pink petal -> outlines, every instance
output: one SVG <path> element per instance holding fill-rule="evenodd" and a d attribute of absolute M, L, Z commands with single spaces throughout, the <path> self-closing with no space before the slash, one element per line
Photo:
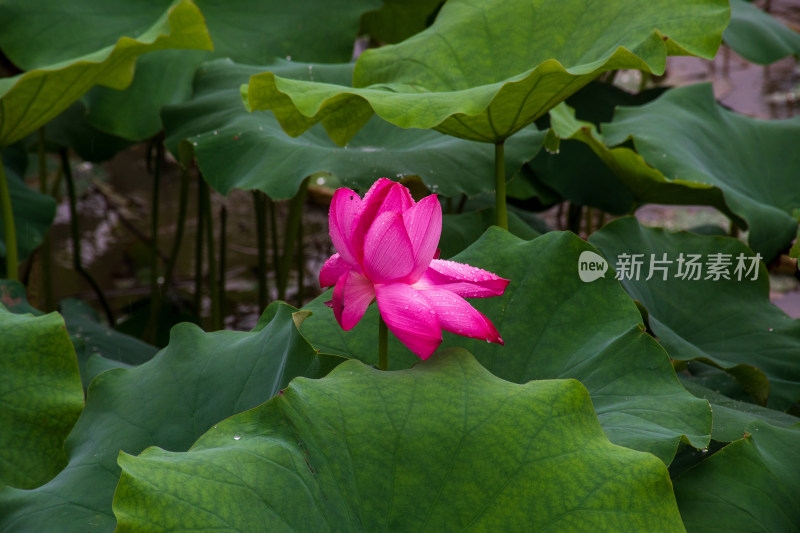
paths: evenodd
<path fill-rule="evenodd" d="M 341 188 L 336 190 L 332 199 L 329 214 L 329 233 L 335 248 L 342 258 L 353 266 L 357 265 L 356 252 L 357 248 L 353 246 L 352 238 L 353 228 L 357 222 L 357 214 L 363 203 L 360 197 L 353 190 Z"/>
<path fill-rule="evenodd" d="M 413 249 L 405 228 L 401 214 L 394 212 L 387 212 L 380 214 L 366 235 L 364 243 L 364 255 L 362 263 L 366 277 L 374 283 L 385 283 L 395 281 L 403 278 L 411 272 L 414 266 Z"/>
<path fill-rule="evenodd" d="M 358 323 L 364 314 L 367 308 L 375 298 L 375 294 L 373 284 L 363 276 L 353 271 L 352 271 L 345 276 L 344 291 L 344 308 L 342 314 L 342 320 L 341 324 L 344 330 L 350 330 Z"/>
<path fill-rule="evenodd" d="M 435 310 L 439 323 L 443 329 L 459 335 L 494 342 L 502 345 L 503 342 L 497 330 L 487 317 L 475 309 L 465 300 L 459 296 L 447 290 L 441 289 L 432 289 L 419 291 L 431 304 Z"/>
<path fill-rule="evenodd" d="M 407 188 L 386 178 L 381 178 L 374 183 L 366 194 L 357 215 L 358 223 L 353 229 L 351 242 L 356 254 L 359 254 L 367 232 L 379 215 L 387 211 L 401 213 L 412 206 L 414 202 Z M 361 259 L 361 255 L 357 255 L 357 259 Z"/>
<path fill-rule="evenodd" d="M 485 270 L 465 264 L 444 260 L 434 259 L 415 287 L 422 289 L 431 288 L 446 289 L 462 297 L 488 297 L 502 295 L 509 281 Z"/>
<path fill-rule="evenodd" d="M 336 253 L 327 260 L 320 271 L 319 278 L 320 286 L 324 288 L 334 285 L 340 277 L 352 269 L 352 266 L 342 259 L 340 254 Z"/>
<path fill-rule="evenodd" d="M 375 287 L 377 301 L 380 312 L 390 331 L 410 350 L 422 359 L 427 359 L 438 347 L 442 340 L 440 326 L 434 309 L 427 299 L 409 285 L 402 283 L 392 283 Z"/>
<path fill-rule="evenodd" d="M 368 307 L 375 297 L 375 293 L 371 282 L 355 271 L 351 271 L 340 277 L 334 288 L 332 299 L 329 306 L 333 309 L 336 320 L 345 331 L 352 329 L 360 320 Z"/>
<path fill-rule="evenodd" d="M 422 200 L 403 213 L 403 220 L 414 251 L 414 268 L 408 277 L 408 281 L 412 283 L 419 279 L 435 256 L 441 233 L 442 223 L 442 212 L 440 203 L 435 195 L 430 195 Z"/>

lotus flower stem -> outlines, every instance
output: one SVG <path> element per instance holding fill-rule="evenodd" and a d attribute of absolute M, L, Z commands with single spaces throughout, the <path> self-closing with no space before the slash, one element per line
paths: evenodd
<path fill-rule="evenodd" d="M 16 236 L 16 232 L 10 195 L 7 178 L 3 166 L 2 157 L 0 157 L 0 209 L 4 226 L 4 237 L 6 249 L 6 278 L 12 280 L 19 280 L 18 261 L 18 254 Z"/>
<path fill-rule="evenodd" d="M 197 180 L 197 222 L 195 248 L 195 290 L 194 294 L 195 302 L 195 313 L 200 317 L 202 306 L 202 286 L 204 242 L 204 223 L 203 194 L 204 182 L 198 171 Z"/>
<path fill-rule="evenodd" d="M 69 161 L 67 149 L 65 148 L 60 150 L 61 165 L 66 179 L 70 213 L 70 225 L 73 247 L 73 268 L 80 275 L 90 284 L 97 296 L 99 301 L 105 312 L 109 325 L 113 327 L 115 323 L 114 317 L 109 305 L 101 289 L 89 272 L 83 268 L 80 254 L 81 248 L 76 205 L 76 196 L 73 178 Z"/>
<path fill-rule="evenodd" d="M 219 238 L 220 242 L 219 265 L 218 300 L 219 298 L 219 329 L 222 329 L 224 323 L 225 309 L 226 273 L 227 271 L 226 266 L 227 228 L 227 207 L 222 205 L 220 215 L 220 233 Z"/>
<path fill-rule="evenodd" d="M 296 243 L 299 227 L 302 222 L 302 215 L 307 193 L 309 178 L 306 178 L 301 184 L 297 193 L 289 202 L 289 213 L 284 235 L 283 248 L 278 273 L 278 299 L 285 300 L 289 272 L 294 254 L 294 247 Z"/>
<path fill-rule="evenodd" d="M 304 229 L 303 224 L 299 224 L 297 232 L 297 252 L 296 256 L 297 268 L 297 287 L 296 304 L 298 308 L 303 307 L 304 293 L 304 280 L 305 266 L 304 243 Z"/>
<path fill-rule="evenodd" d="M 159 281 L 159 251 L 158 247 L 161 169 L 163 157 L 163 143 L 160 137 L 156 137 L 148 145 L 148 162 L 152 161 L 153 175 L 151 226 L 151 244 L 152 252 L 150 266 L 150 311 L 148 321 L 143 336 L 145 341 L 155 343 L 159 313 L 161 306 L 161 287 Z M 155 160 L 153 161 L 152 151 L 155 151 Z"/>
<path fill-rule="evenodd" d="M 266 196 L 266 207 L 269 212 L 270 235 L 271 239 L 272 254 L 276 284 L 277 286 L 278 278 L 278 273 L 280 270 L 280 261 L 279 244 L 277 226 L 277 212 L 276 205 L 269 196 Z"/>
<path fill-rule="evenodd" d="M 41 280 L 43 296 L 42 300 L 43 310 L 47 312 L 55 310 L 55 305 L 52 287 L 51 256 L 51 238 L 49 229 L 45 234 L 40 248 L 41 270 Z M 38 156 L 40 192 L 44 195 L 48 195 L 47 184 L 47 156 L 45 148 L 45 131 L 44 126 L 38 130 Z"/>
<path fill-rule="evenodd" d="M 496 201 L 496 225 L 508 231 L 508 217 L 507 213 L 505 173 L 504 154 L 504 145 L 501 141 L 500 143 L 495 144 L 495 179 Z"/>
<path fill-rule="evenodd" d="M 252 194 L 254 205 L 258 254 L 257 253 L 258 265 L 258 307 L 261 312 L 266 308 L 267 302 L 267 293 L 266 272 L 267 268 L 266 253 L 266 213 L 265 209 L 266 205 L 264 194 L 257 190 L 253 190 Z"/>
<path fill-rule="evenodd" d="M 165 270 L 164 279 L 164 286 L 169 287 L 172 282 L 172 278 L 183 238 L 184 234 L 189 193 L 189 172 L 191 160 L 186 161 L 182 161 L 180 189 L 176 231 L 168 262 Z"/>
<path fill-rule="evenodd" d="M 379 353 L 378 368 L 381 370 L 388 370 L 388 328 L 382 316 L 379 313 L 379 343 L 378 341 Z"/>

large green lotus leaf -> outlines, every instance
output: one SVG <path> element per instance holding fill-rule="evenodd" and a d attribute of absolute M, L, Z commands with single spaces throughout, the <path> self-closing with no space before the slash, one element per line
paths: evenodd
<path fill-rule="evenodd" d="M 641 272 L 637 279 L 626 268 L 626 278 L 621 282 L 628 293 L 648 310 L 650 326 L 672 358 L 680 360 L 700 360 L 728 370 L 762 403 L 769 393 L 767 405 L 772 408 L 785 409 L 800 398 L 800 320 L 793 320 L 769 301 L 769 281 L 766 269 L 759 261 L 752 270 L 738 270 L 740 253 L 743 258 L 741 264 L 747 269 L 753 265 L 754 253 L 745 245 L 734 238 L 702 236 L 684 232 L 669 233 L 662 229 L 642 227 L 633 217 L 614 221 L 592 236 L 589 241 L 599 248 L 619 274 L 620 254 L 643 254 Z M 699 254 L 700 280 L 677 278 L 680 253 L 688 260 L 690 254 Z M 716 278 L 707 266 L 715 259 L 710 254 L 720 254 L 729 264 L 724 270 L 730 279 Z M 662 266 L 667 270 L 654 270 L 652 278 L 648 280 L 650 266 Z M 769 381 L 767 391 L 761 381 L 762 371 Z M 659 261 L 665 259 L 671 262 L 657 264 L 652 261 L 651 254 Z"/>
<path fill-rule="evenodd" d="M 374 112 L 391 123 L 407 128 L 435 129 L 457 137 L 492 143 L 501 142 L 539 117 L 604 71 L 630 67 L 658 74 L 663 73 L 667 54 L 687 54 L 710 58 L 715 54 L 730 13 L 725 0 L 679 1 L 657 0 L 631 9 L 629 3 L 619 0 L 588 6 L 579 0 L 556 3 L 539 0 L 452 0 L 445 3 L 432 26 L 401 43 L 365 51 L 357 60 L 352 87 L 287 79 L 268 71 L 251 79 L 245 97 L 249 110 L 272 110 L 287 133 L 295 137 L 320 120 L 336 144 L 345 145 Z"/>
<path fill-rule="evenodd" d="M 179 143 L 185 140 L 192 144 L 205 179 L 219 192 L 226 194 L 232 189 L 260 189 L 274 199 L 292 197 L 305 177 L 318 172 L 334 173 L 345 186 L 366 189 L 380 176 L 418 175 L 430 189 L 443 195 L 473 194 L 494 188 L 494 154 L 493 147 L 422 130 L 403 130 L 374 116 L 344 149 L 334 144 L 319 125 L 297 138 L 287 137 L 272 114 L 247 112 L 241 102 L 239 86 L 264 68 L 234 64 L 226 59 L 203 64 L 197 73 L 194 98 L 185 104 L 166 108 L 163 113 L 168 148 L 177 155 Z M 352 74 L 353 64 L 328 65 L 279 61 L 273 69 L 285 77 L 345 84 Z M 506 169 L 508 179 L 538 151 L 545 134 L 530 126 L 509 142 L 506 151 Z"/>
<path fill-rule="evenodd" d="M 497 221 L 495 208 L 487 208 L 458 214 L 444 214 L 442 222 L 442 232 L 439 246 L 441 259 L 447 259 L 462 251 L 474 242 L 490 227 Z M 540 232 L 533 228 L 510 210 L 508 214 L 509 222 L 509 232 L 524 240 L 530 240 L 539 236 Z"/>
<path fill-rule="evenodd" d="M 648 197 L 635 197 L 633 191 L 647 188 L 638 187 L 635 183 L 648 175 L 651 169 L 626 148 L 608 149 L 591 134 L 601 138 L 592 126 L 612 120 L 615 107 L 620 105 L 635 106 L 651 101 L 663 92 L 661 88 L 643 91 L 637 94 L 632 94 L 608 83 L 592 82 L 570 97 L 562 104 L 552 109 L 548 117 L 552 127 L 551 131 L 561 138 L 556 150 L 541 150 L 528 166 L 532 172 L 523 173 L 522 177 L 538 190 L 544 185 L 547 190 L 555 190 L 562 197 L 576 204 L 599 208 L 607 212 L 618 214 L 627 214 L 640 202 L 648 201 Z M 574 115 L 570 108 L 576 109 Z M 693 191 L 686 191 L 690 196 Z"/>
<path fill-rule="evenodd" d="M 398 43 L 427 28 L 433 21 L 444 0 L 385 0 L 383 6 L 376 10 L 363 13 L 361 20 L 361 33 L 368 35 L 372 38 L 384 43 Z"/>
<path fill-rule="evenodd" d="M 581 281 L 578 274 L 579 254 L 594 249 L 573 234 L 566 232 L 551 232 L 525 242 L 494 226 L 477 243 L 452 259 L 489 270 L 511 281 L 503 296 L 471 301 L 498 329 L 506 345 L 501 346 L 445 333 L 442 347 L 462 346 L 470 350 L 485 367 L 499 377 L 519 384 L 534 379 L 573 378 L 582 382 L 590 392 L 601 423 L 612 442 L 654 454 L 669 464 L 682 437 L 699 449 L 707 445 L 711 427 L 711 414 L 707 403 L 692 396 L 679 383 L 664 351 L 644 330 L 638 309 L 612 275 L 589 283 Z M 325 294 L 306 307 L 316 313 L 303 323 L 302 331 L 316 347 L 326 352 L 348 355 L 372 364 L 377 361 L 377 306 L 372 306 L 360 323 L 348 332 L 343 331 L 323 303 L 330 295 Z M 389 362 L 390 368 L 407 368 L 417 358 L 396 341 L 390 346 Z"/>
<path fill-rule="evenodd" d="M 532 168 L 545 175 L 550 174 L 552 178 L 543 180 L 549 187 L 556 187 L 581 203 L 618 213 L 632 202 L 633 206 L 649 203 L 680 205 L 712 205 L 745 227 L 746 222 L 733 213 L 726 203 L 722 190 L 715 186 L 684 179 L 669 179 L 634 150 L 624 146 L 609 148 L 594 123 L 578 120 L 573 109 L 565 104 L 561 104 L 550 111 L 551 131 L 560 139 L 567 139 L 584 143 L 597 156 L 593 160 L 596 166 L 598 157 L 611 171 L 611 175 L 603 170 L 587 168 L 580 158 L 588 155 L 586 150 L 565 142 L 565 162 L 560 164 L 543 155 L 531 163 Z M 594 180 L 584 178 L 587 171 Z M 577 180 L 570 177 L 577 174 Z"/>
<path fill-rule="evenodd" d="M 162 106 L 185 101 L 191 97 L 191 81 L 198 64 L 212 56 L 211 52 L 190 50 L 163 50 L 159 52 L 145 55 L 137 63 L 136 75 L 130 86 L 122 91 L 96 86 L 83 97 L 87 110 L 85 121 L 93 128 L 134 142 L 152 137 L 163 128 L 158 111 Z"/>
<path fill-rule="evenodd" d="M 746 428 L 749 434 L 744 438 L 729 445 L 674 480 L 675 493 L 686 530 L 691 533 L 756 532 L 764 533 L 800 531 L 800 426 L 779 428 L 763 422 L 754 422 Z"/>
<path fill-rule="evenodd" d="M 203 18 L 196 6 L 188 0 L 181 0 L 164 13 L 153 25 L 136 38 L 122 37 L 115 44 L 85 55 L 42 66 L 11 78 L 0 79 L 0 145 L 10 144 L 34 131 L 59 114 L 95 84 L 123 90 L 131 81 L 137 56 L 147 52 L 169 48 L 207 48 L 211 46 Z M 84 36 L 87 30 L 84 26 L 79 33 Z"/>
<path fill-rule="evenodd" d="M 789 28 L 772 16 L 745 0 L 730 0 L 731 10 L 731 20 L 723 35 L 724 42 L 738 54 L 752 62 L 767 65 L 790 55 L 800 56 L 800 34 L 796 31 Z"/>
<path fill-rule="evenodd" d="M 13 314 L 0 303 L 0 403 L 3 407 L 0 413 L 0 484 L 27 489 L 35 488 L 52 478 L 66 464 L 64 441 L 83 409 L 83 395 L 75 354 L 61 317 L 55 313 L 37 317 L 27 314 Z"/>
<path fill-rule="evenodd" d="M 157 348 L 134 337 L 119 332 L 100 322 L 96 312 L 84 302 L 72 299 L 61 300 L 59 306 L 60 312 L 64 317 L 69 334 L 76 349 L 83 384 L 85 389 L 98 373 L 116 365 L 113 363 L 121 363 L 125 366 L 135 366 L 150 360 L 158 352 Z"/>
<path fill-rule="evenodd" d="M 194 71 L 205 59 L 229 57 L 242 63 L 267 64 L 279 56 L 304 61 L 337 62 L 351 60 L 361 13 L 381 7 L 381 0 L 306 0 L 302 2 L 285 2 L 278 0 L 195 0 L 204 15 L 214 47 L 214 52 L 163 51 L 143 58 L 137 65 L 136 79 L 124 92 L 97 87 L 86 96 L 89 123 L 102 130 L 132 140 L 139 140 L 152 136 L 161 129 L 159 111 L 162 106 L 186 101 L 191 94 L 191 82 Z M 136 35 L 151 24 L 169 5 L 168 0 L 106 0 L 100 4 L 93 0 L 78 0 L 55 5 L 49 0 L 13 0 L 0 9 L 0 21 L 5 15 L 7 24 L 0 23 L 1 44 L 11 59 L 24 68 L 31 68 L 90 52 L 111 44 L 121 35 Z"/>
<path fill-rule="evenodd" d="M 132 369 L 115 369 L 99 374 L 88 388 L 86 407 L 65 444 L 69 464 L 47 484 L 31 491 L 22 491 L 8 488 L 0 490 L 0 532 L 36 531 L 82 532 L 113 531 L 115 522 L 111 509 L 112 498 L 120 473 L 115 461 L 120 451 L 135 454 L 152 444 L 176 451 L 188 449 L 202 433 L 224 418 L 251 408 L 268 400 L 296 376 L 322 377 L 341 359 L 319 355 L 299 334 L 292 318 L 293 308 L 276 303 L 280 307 L 272 321 L 259 332 L 222 331 L 206 333 L 190 323 L 173 327 L 170 344 L 150 361 Z"/>
<path fill-rule="evenodd" d="M 488 373 L 463 349 L 438 354 L 406 372 L 383 372 L 349 360 L 322 380 L 295 379 L 282 394 L 259 408 L 231 418 L 209 431 L 187 453 L 171 453 L 152 447 L 136 458 L 123 453 L 118 460 L 124 471 L 113 503 L 121 532 L 132 531 L 449 531 L 470 529 L 480 531 L 683 531 L 665 467 L 654 457 L 610 444 L 600 427 L 585 389 L 575 381 L 537 381 L 522 385 L 508 383 Z"/>
<path fill-rule="evenodd" d="M 745 437 L 747 425 L 755 421 L 762 421 L 778 427 L 787 427 L 800 423 L 800 419 L 784 412 L 766 408 L 752 403 L 732 399 L 699 384 L 690 377 L 679 373 L 679 378 L 684 386 L 694 395 L 710 402 L 712 409 L 712 439 L 721 442 L 731 442 Z"/>
<path fill-rule="evenodd" d="M 46 139 L 49 148 L 53 144 L 71 149 L 82 159 L 86 161 L 97 162 L 107 161 L 119 152 L 131 145 L 130 141 L 109 134 L 99 130 L 88 123 L 86 117 L 86 108 L 83 102 L 78 100 L 47 124 L 45 128 Z M 22 142 L 31 145 L 38 143 L 38 133 L 35 132 Z M 140 63 L 148 58 L 152 54 L 146 54 L 137 61 L 137 73 Z"/>
<path fill-rule="evenodd" d="M 693 182 L 700 186 L 714 186 L 723 191 L 726 205 L 749 225 L 749 245 L 768 261 L 792 242 L 797 230 L 797 219 L 792 217 L 792 211 L 800 207 L 800 188 L 797 184 L 797 170 L 800 166 L 800 151 L 795 149 L 800 131 L 800 116 L 791 119 L 763 121 L 737 114 L 716 104 L 711 84 L 701 84 L 671 90 L 650 104 L 634 108 L 620 108 L 613 122 L 602 125 L 606 143 L 610 146 L 622 143 L 631 136 L 639 154 L 671 181 Z"/>
<path fill-rule="evenodd" d="M 12 204 L 19 259 L 24 261 L 42 242 L 51 225 L 55 215 L 56 203 L 52 197 L 43 194 L 27 186 L 14 170 L 5 166 L 5 172 Z M 3 259 L 3 268 L 5 268 L 5 258 L 6 254 L 4 222 L 0 217 L 0 255 Z"/>

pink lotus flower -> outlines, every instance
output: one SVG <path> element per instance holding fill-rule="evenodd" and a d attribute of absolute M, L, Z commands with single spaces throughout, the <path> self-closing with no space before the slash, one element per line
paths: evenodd
<path fill-rule="evenodd" d="M 463 297 L 485 297 L 502 295 L 509 281 L 481 269 L 464 264 L 436 259 L 442 223 L 441 207 L 435 195 L 430 195 L 415 203 L 406 187 L 381 177 L 369 190 L 363 200 L 352 190 L 341 188 L 334 193 L 329 214 L 330 235 L 337 252 L 327 260 L 320 272 L 321 287 L 335 286 L 332 299 L 326 304 L 333 309 L 336 319 L 344 330 L 350 330 L 358 323 L 373 300 L 377 300 L 379 310 L 389 330 L 410 350 L 423 359 L 427 359 L 442 342 L 442 329 L 461 335 L 504 344 L 493 324 L 466 301 Z"/>

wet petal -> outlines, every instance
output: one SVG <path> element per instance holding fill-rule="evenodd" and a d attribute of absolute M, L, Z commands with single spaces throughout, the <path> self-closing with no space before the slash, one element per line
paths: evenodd
<path fill-rule="evenodd" d="M 414 253 L 414 268 L 407 280 L 412 283 L 418 280 L 435 256 L 441 233 L 442 223 L 442 212 L 440 203 L 434 194 L 425 198 L 403 213 L 403 219 Z"/>
<path fill-rule="evenodd" d="M 380 312 L 390 331 L 410 350 L 422 359 L 427 359 L 438 347 L 442 340 L 441 329 L 434 308 L 426 298 L 408 285 L 403 283 L 394 283 L 375 286 L 376 298 Z"/>
<path fill-rule="evenodd" d="M 401 214 L 393 212 L 388 212 L 380 214 L 366 235 L 364 245 L 364 255 L 362 263 L 366 277 L 375 283 L 385 283 L 395 281 L 403 278 L 411 272 L 414 266 L 413 249 L 405 228 Z"/>
<path fill-rule="evenodd" d="M 407 188 L 386 178 L 381 178 L 375 182 L 366 194 L 356 217 L 359 221 L 353 230 L 351 241 L 355 250 L 361 250 L 366 234 L 378 216 L 386 212 L 394 212 L 401 213 L 415 204 Z M 362 255 L 358 255 L 357 259 L 361 259 Z"/>
<path fill-rule="evenodd" d="M 329 234 L 336 250 L 344 260 L 353 266 L 357 265 L 357 250 L 353 245 L 352 237 L 353 229 L 357 222 L 357 214 L 363 202 L 359 196 L 353 190 L 341 188 L 336 190 L 332 199 L 329 214 Z"/>
<path fill-rule="evenodd" d="M 327 260 L 320 271 L 319 278 L 320 286 L 324 288 L 334 285 L 340 277 L 352 269 L 352 266 L 342 259 L 340 254 L 336 253 Z"/>
<path fill-rule="evenodd" d="M 448 290 L 462 297 L 488 297 L 502 295 L 509 281 L 485 270 L 465 264 L 451 261 L 437 259 L 432 261 L 420 280 L 414 286 L 420 288 L 438 288 Z"/>
<path fill-rule="evenodd" d="M 335 286 L 332 299 L 329 305 L 333 310 L 337 321 L 345 331 L 352 329 L 360 320 L 368 307 L 375 297 L 375 294 L 372 283 L 363 276 L 352 270 L 346 274 L 340 277 Z"/>
<path fill-rule="evenodd" d="M 447 290 L 441 289 L 431 289 L 419 291 L 431 304 L 435 311 L 440 325 L 444 330 L 463 336 L 501 344 L 504 344 L 497 330 L 488 318 L 473 307 L 465 300 L 459 296 Z"/>
<path fill-rule="evenodd" d="M 344 296 L 343 294 L 344 306 L 342 312 L 341 326 L 346 331 L 352 329 L 360 320 L 363 316 L 367 308 L 375 298 L 375 294 L 373 284 L 363 276 L 351 270 L 344 278 Z"/>

